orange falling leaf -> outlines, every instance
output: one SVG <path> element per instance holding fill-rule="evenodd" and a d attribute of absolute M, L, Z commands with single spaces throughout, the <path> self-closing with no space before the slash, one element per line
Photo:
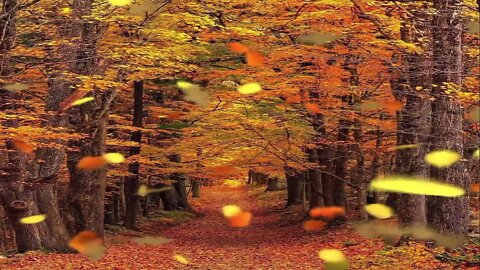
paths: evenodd
<path fill-rule="evenodd" d="M 324 207 L 314 208 L 310 210 L 310 216 L 314 218 L 323 217 L 323 218 L 332 219 L 338 216 L 342 216 L 345 215 L 345 210 L 343 207 L 333 206 L 331 207 Z"/>
<path fill-rule="evenodd" d="M 83 158 L 77 163 L 77 167 L 78 169 L 87 170 L 93 170 L 101 168 L 106 165 L 107 161 L 104 157 L 94 157 L 88 156 Z"/>
<path fill-rule="evenodd" d="M 73 237 L 69 242 L 69 247 L 76 250 L 81 253 L 85 253 L 92 246 L 99 245 L 103 245 L 103 239 L 94 232 L 90 231 L 82 231 Z"/>
<path fill-rule="evenodd" d="M 257 67 L 259 66 L 263 66 L 265 59 L 263 55 L 257 51 L 248 51 L 246 54 L 246 60 L 248 65 Z"/>
<path fill-rule="evenodd" d="M 26 153 L 32 153 L 34 150 L 33 146 L 21 140 L 15 139 L 12 142 L 15 147 L 16 148 L 20 151 Z"/>
<path fill-rule="evenodd" d="M 402 102 L 394 100 L 390 100 L 392 101 L 385 101 L 381 103 L 381 104 L 385 110 L 386 111 L 391 114 L 395 114 L 398 111 L 402 109 L 404 105 Z"/>
<path fill-rule="evenodd" d="M 171 112 L 167 114 L 166 117 L 168 120 L 173 121 L 180 119 L 182 115 L 182 113 L 178 112 Z"/>
<path fill-rule="evenodd" d="M 71 107 L 74 103 L 76 101 L 82 98 L 87 94 L 89 93 L 89 92 L 82 89 L 76 89 L 78 90 L 73 91 L 70 96 L 60 103 L 59 108 L 61 112 L 65 111 Z"/>
<path fill-rule="evenodd" d="M 308 220 L 304 222 L 303 227 L 306 231 L 319 231 L 323 229 L 327 223 L 323 221 L 317 220 Z"/>
<path fill-rule="evenodd" d="M 475 184 L 472 184 L 470 189 L 473 193 L 474 192 L 480 193 L 480 183 L 474 183 Z"/>
<path fill-rule="evenodd" d="M 246 53 L 250 50 L 246 46 L 240 43 L 236 42 L 231 42 L 233 43 L 228 43 L 229 50 L 235 53 Z"/>
<path fill-rule="evenodd" d="M 321 109 L 319 105 L 314 103 L 307 103 L 306 102 L 305 107 L 308 111 L 309 112 L 312 114 L 317 114 L 321 112 Z"/>
<path fill-rule="evenodd" d="M 229 223 L 231 227 L 235 227 L 239 228 L 242 227 L 246 227 L 250 225 L 250 222 L 252 218 L 252 214 L 249 212 L 242 212 L 230 218 L 229 219 Z"/>

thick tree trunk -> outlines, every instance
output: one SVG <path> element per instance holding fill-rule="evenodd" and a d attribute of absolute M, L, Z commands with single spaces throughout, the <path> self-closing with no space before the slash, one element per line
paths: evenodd
<path fill-rule="evenodd" d="M 462 84 L 462 4 L 463 0 L 433 0 L 436 11 L 433 21 L 433 87 L 432 92 L 435 98 L 432 104 L 432 146 L 431 150 L 448 149 L 463 155 L 463 116 L 464 110 L 459 102 L 444 92 L 448 87 L 461 88 Z M 463 234 L 467 233 L 469 221 L 468 204 L 468 196 L 453 198 L 430 196 L 427 202 L 427 221 L 442 232 Z M 443 169 L 431 168 L 430 172 L 432 177 L 453 185 L 459 186 L 466 190 L 470 187 L 464 162 L 460 161 L 455 164 Z"/>
<path fill-rule="evenodd" d="M 274 191 L 278 190 L 278 181 L 279 181 L 278 177 L 268 177 L 267 183 L 267 187 L 265 191 Z"/>
<path fill-rule="evenodd" d="M 178 195 L 178 202 L 179 206 L 185 209 L 189 209 L 190 207 L 188 201 L 188 199 L 186 187 L 186 182 L 187 180 L 185 174 L 181 173 L 175 173 L 171 175 L 171 179 L 174 180 L 174 185 L 176 192 Z M 174 162 L 178 163 L 182 163 L 182 158 L 180 154 L 175 154 L 171 156 L 170 155 L 169 159 Z"/>
<path fill-rule="evenodd" d="M 137 194 L 136 194 L 139 187 L 140 162 L 134 162 L 129 164 L 128 169 L 132 176 L 125 177 L 125 193 L 126 205 L 124 226 L 128 229 L 137 229 L 136 219 L 138 210 L 139 198 Z M 133 126 L 141 128 L 143 125 L 142 121 L 143 117 L 143 94 L 144 88 L 143 81 L 134 81 L 134 99 L 133 122 Z M 138 143 L 138 146 L 134 146 L 130 148 L 130 156 L 139 154 L 142 135 L 142 131 L 138 130 L 132 132 L 131 141 Z"/>
<path fill-rule="evenodd" d="M 338 131 L 337 144 L 334 161 L 335 167 L 335 174 L 338 178 L 345 179 L 346 173 L 346 169 L 345 165 L 348 158 L 347 157 L 348 145 L 347 147 L 348 136 L 350 131 L 351 121 L 342 118 L 339 122 L 339 127 Z M 345 190 L 345 182 L 339 179 L 334 179 L 334 192 L 333 197 L 334 201 L 334 205 L 344 207 L 346 207 Z"/>
<path fill-rule="evenodd" d="M 321 173 L 315 168 L 310 168 L 308 171 L 309 194 L 309 207 L 312 208 L 321 207 L 325 206 L 322 191 L 322 184 Z M 308 149 L 309 162 L 316 164 L 318 164 L 318 160 L 317 149 Z"/>
<path fill-rule="evenodd" d="M 171 188 L 168 190 L 160 193 L 160 194 L 164 208 L 165 211 L 168 211 L 181 210 L 181 208 L 178 201 L 179 200 L 179 196 L 173 184 L 169 186 Z M 165 185 L 161 184 L 157 188 L 167 187 L 169 185 Z"/>
<path fill-rule="evenodd" d="M 303 201 L 304 185 L 304 177 L 303 173 L 295 171 L 294 169 L 290 168 L 286 168 L 285 171 L 286 175 L 287 189 L 287 202 L 286 207 L 290 207 L 289 206 L 301 204 Z"/>
<path fill-rule="evenodd" d="M 201 184 L 199 181 L 200 180 L 192 180 L 192 197 L 195 198 L 200 198 Z"/>
<path fill-rule="evenodd" d="M 353 176 L 355 180 L 354 182 L 357 187 L 357 199 L 358 217 L 361 219 L 367 219 L 368 216 L 365 210 L 365 207 L 367 203 L 367 197 L 365 175 L 365 156 L 362 147 L 362 138 L 363 140 L 362 131 L 362 126 L 359 118 L 355 118 L 354 123 L 354 127 L 353 134 L 355 141 L 355 146 L 357 154 L 357 160 L 356 175 Z"/>
<path fill-rule="evenodd" d="M 412 54 L 404 56 L 403 70 L 404 74 L 401 74 L 408 86 L 404 91 L 406 102 L 405 107 L 397 115 L 397 145 L 414 144 L 418 144 L 418 147 L 409 149 L 398 150 L 396 158 L 395 174 L 410 175 L 428 178 L 429 174 L 428 169 L 423 159 L 428 150 L 428 135 L 430 131 L 430 102 L 425 94 L 422 96 L 417 89 L 421 87 L 426 94 L 430 91 L 431 79 L 429 72 L 431 64 L 430 59 L 431 51 L 429 47 L 430 31 L 426 26 L 429 24 L 424 15 L 419 12 L 412 11 L 416 16 L 403 22 L 401 32 L 403 41 L 413 43 L 423 49 L 422 54 Z M 398 194 L 398 201 L 397 210 L 399 222 L 403 225 L 418 224 L 424 224 L 426 221 L 425 196 L 404 194 Z"/>

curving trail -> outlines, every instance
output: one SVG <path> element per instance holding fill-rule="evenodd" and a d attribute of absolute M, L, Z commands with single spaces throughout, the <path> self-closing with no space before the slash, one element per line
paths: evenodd
<path fill-rule="evenodd" d="M 351 269 L 454 269 L 438 263 L 417 248 L 418 258 L 414 257 L 406 260 L 405 254 L 380 255 L 379 251 L 385 249 L 382 242 L 363 239 L 356 235 L 352 229 L 342 227 L 315 234 L 304 232 L 300 222 L 294 222 L 289 225 L 281 222 L 278 208 L 265 207 L 245 188 L 228 188 L 224 187 L 206 187 L 202 191 L 202 198 L 193 201 L 194 208 L 201 216 L 181 225 L 166 228 L 152 222 L 143 226 L 144 233 L 150 235 L 154 234 L 173 239 L 173 243 L 157 246 L 140 245 L 130 241 L 120 241 L 114 237 L 107 242 L 107 255 L 95 264 L 79 254 L 50 254 L 46 255 L 35 253 L 8 260 L 4 262 L 0 261 L 0 269 L 40 269 L 51 270 L 60 269 L 91 270 L 95 269 L 118 270 L 168 269 L 235 270 L 247 270 L 287 269 L 291 270 L 322 269 L 322 263 L 316 253 L 323 248 L 338 248 L 343 250 L 351 263 Z M 221 207 L 226 204 L 236 204 L 253 213 L 252 223 L 249 227 L 240 229 L 230 228 L 221 213 Z M 190 265 L 183 265 L 172 259 L 175 254 L 180 254 L 191 260 Z"/>

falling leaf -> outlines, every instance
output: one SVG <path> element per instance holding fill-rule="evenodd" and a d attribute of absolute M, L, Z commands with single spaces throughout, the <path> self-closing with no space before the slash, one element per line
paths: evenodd
<path fill-rule="evenodd" d="M 125 6 L 131 4 L 132 0 L 108 0 L 109 3 L 113 6 Z"/>
<path fill-rule="evenodd" d="M 182 117 L 182 113 L 178 112 L 171 112 L 167 114 L 166 118 L 171 121 L 174 121 L 180 119 Z"/>
<path fill-rule="evenodd" d="M 310 216 L 314 218 L 323 217 L 323 218 L 332 219 L 338 216 L 342 216 L 345 215 L 345 209 L 342 207 L 334 206 L 330 206 L 332 207 L 320 207 L 314 208 L 310 210 Z"/>
<path fill-rule="evenodd" d="M 257 67 L 258 66 L 263 66 L 265 59 L 263 55 L 260 52 L 256 51 L 248 51 L 246 54 L 246 60 L 248 65 L 251 66 Z"/>
<path fill-rule="evenodd" d="M 137 243 L 139 244 L 152 245 L 159 245 L 166 244 L 172 242 L 172 241 L 173 240 L 162 237 L 146 236 L 145 237 L 137 238 L 132 239 Z"/>
<path fill-rule="evenodd" d="M 340 250 L 334 249 L 324 249 L 320 251 L 319 251 L 318 255 L 320 259 L 324 260 L 325 262 L 324 268 L 327 270 L 344 270 L 348 269 L 348 261 L 344 254 Z"/>
<path fill-rule="evenodd" d="M 399 145 L 389 148 L 388 151 L 398 150 L 402 150 L 415 148 L 419 147 L 419 144 L 407 144 L 405 145 Z"/>
<path fill-rule="evenodd" d="M 475 159 L 479 159 L 480 157 L 480 149 L 476 149 L 473 154 L 473 158 Z"/>
<path fill-rule="evenodd" d="M 25 224 L 34 224 L 39 223 L 45 220 L 46 219 L 46 215 L 44 214 L 39 214 L 41 215 L 36 215 L 25 217 L 20 219 L 20 223 Z"/>
<path fill-rule="evenodd" d="M 310 45 L 324 45 L 335 41 L 342 38 L 342 37 L 343 36 L 330 33 L 318 32 L 311 32 L 313 33 L 304 34 L 297 37 L 296 41 L 301 44 Z"/>
<path fill-rule="evenodd" d="M 307 103 L 306 102 L 305 107 L 308 111 L 309 112 L 312 114 L 317 114 L 321 112 L 321 109 L 319 105 L 315 103 Z"/>
<path fill-rule="evenodd" d="M 147 186 L 142 184 L 138 189 L 137 194 L 138 196 L 145 197 L 148 193 L 148 188 Z"/>
<path fill-rule="evenodd" d="M 79 99 L 75 101 L 70 105 L 72 106 L 78 106 L 89 102 L 94 100 L 94 97 L 84 97 L 86 98 Z"/>
<path fill-rule="evenodd" d="M 61 13 L 66 14 L 70 14 L 72 11 L 72 9 L 68 7 L 64 7 L 66 8 L 62 8 Z"/>
<path fill-rule="evenodd" d="M 125 160 L 124 156 L 120 153 L 106 153 L 108 154 L 104 154 L 103 157 L 105 160 L 111 164 L 118 164 L 124 162 Z"/>
<path fill-rule="evenodd" d="M 308 220 L 304 222 L 303 225 L 304 230 L 309 231 L 319 231 L 323 229 L 327 224 L 326 222 L 318 220 Z"/>
<path fill-rule="evenodd" d="M 23 91 L 29 89 L 29 86 L 24 84 L 15 82 L 16 83 L 10 84 L 4 84 L 2 88 L 8 91 L 13 92 L 18 92 Z"/>
<path fill-rule="evenodd" d="M 103 239 L 98 235 L 94 232 L 90 231 L 82 231 L 76 235 L 69 241 L 69 245 L 72 249 L 76 250 L 80 253 L 89 257 L 93 261 L 97 261 L 103 257 L 106 249 L 103 243 Z"/>
<path fill-rule="evenodd" d="M 107 160 L 103 157 L 94 157 L 88 156 L 83 158 L 77 163 L 77 167 L 78 169 L 87 170 L 92 170 L 99 169 L 106 165 L 107 164 Z"/>
<path fill-rule="evenodd" d="M 229 223 L 231 227 L 238 227 L 238 228 L 242 227 L 246 227 L 250 225 L 250 222 L 252 218 L 252 214 L 249 212 L 242 212 L 230 218 L 229 219 Z"/>
<path fill-rule="evenodd" d="M 243 85 L 239 86 L 238 86 L 237 90 L 242 94 L 247 95 L 254 94 L 260 92 L 262 89 L 260 85 L 260 84 L 253 82 L 251 83 L 247 83 Z"/>
<path fill-rule="evenodd" d="M 480 108 L 479 106 L 475 106 L 471 108 L 468 111 L 466 116 L 467 118 L 468 119 L 474 122 L 480 122 Z"/>
<path fill-rule="evenodd" d="M 236 205 L 226 205 L 222 207 L 222 211 L 223 215 L 227 218 L 230 218 L 235 216 L 241 213 L 242 212 L 241 208 Z"/>
<path fill-rule="evenodd" d="M 175 255 L 174 254 L 174 259 L 178 262 L 186 265 L 190 263 L 190 261 L 185 257 L 181 255 L 177 255 L 179 254 Z"/>
<path fill-rule="evenodd" d="M 182 81 L 178 81 L 177 85 L 182 91 L 185 95 L 184 100 L 188 101 L 193 102 L 199 105 L 199 106 L 206 107 L 209 105 L 209 95 L 207 91 L 201 91 L 200 86 L 186 82 Z"/>
<path fill-rule="evenodd" d="M 436 167 L 441 168 L 447 167 L 453 164 L 458 161 L 461 157 L 459 154 L 453 151 L 447 150 L 437 150 L 439 151 L 434 151 L 427 154 L 424 159 L 426 163 Z"/>
<path fill-rule="evenodd" d="M 249 50 L 246 46 L 240 43 L 236 42 L 231 42 L 233 43 L 228 43 L 229 50 L 235 53 L 247 53 Z"/>
<path fill-rule="evenodd" d="M 22 152 L 27 153 L 32 153 L 34 150 L 33 146 L 21 140 L 15 139 L 12 142 L 15 148 Z"/>
<path fill-rule="evenodd" d="M 402 102 L 394 100 L 390 100 L 392 101 L 384 101 L 380 103 L 384 110 L 393 115 L 398 111 L 402 109 L 404 105 Z"/>
<path fill-rule="evenodd" d="M 479 193 L 480 191 L 480 183 L 475 183 L 471 185 L 470 189 L 472 192 L 476 192 Z"/>
<path fill-rule="evenodd" d="M 402 193 L 424 195 L 438 196 L 451 197 L 456 197 L 464 195 L 465 191 L 460 187 L 437 181 L 425 179 L 420 177 L 391 175 L 381 178 L 377 178 L 371 181 L 370 185 L 370 189 L 374 191 L 382 191 Z"/>
<path fill-rule="evenodd" d="M 371 215 L 378 219 L 385 219 L 390 218 L 393 214 L 393 209 L 383 204 L 377 204 L 369 204 L 365 206 L 365 210 Z"/>
<path fill-rule="evenodd" d="M 471 34 L 478 35 L 480 32 L 480 22 L 476 21 L 471 21 L 466 24 L 468 32 Z"/>

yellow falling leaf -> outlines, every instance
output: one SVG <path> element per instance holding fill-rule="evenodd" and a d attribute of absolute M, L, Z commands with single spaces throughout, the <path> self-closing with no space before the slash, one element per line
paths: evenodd
<path fill-rule="evenodd" d="M 114 6 L 125 6 L 131 4 L 132 0 L 108 0 L 111 5 Z"/>
<path fill-rule="evenodd" d="M 176 83 L 177 87 L 179 87 L 181 89 L 188 89 L 195 86 L 194 84 L 184 81 L 179 81 Z"/>
<path fill-rule="evenodd" d="M 46 219 L 46 215 L 44 214 L 39 214 L 41 215 L 36 215 L 25 217 L 20 219 L 20 223 L 25 224 L 35 224 L 44 221 Z"/>
<path fill-rule="evenodd" d="M 441 182 L 413 176 L 390 175 L 382 178 L 377 178 L 371 181 L 370 185 L 370 189 L 374 191 L 382 191 L 402 193 L 424 195 L 451 197 L 456 197 L 464 195 L 465 191 L 460 187 Z"/>
<path fill-rule="evenodd" d="M 223 215 L 227 218 L 233 217 L 241 213 L 242 211 L 240 207 L 235 205 L 226 205 L 222 207 L 222 211 Z"/>
<path fill-rule="evenodd" d="M 62 8 L 61 13 L 66 14 L 67 14 L 71 13 L 72 9 L 68 7 L 64 7 L 66 8 Z"/>
<path fill-rule="evenodd" d="M 251 83 L 247 83 L 238 87 L 237 89 L 240 93 L 245 95 L 254 94 L 260 92 L 262 89 L 260 85 L 260 84 L 253 82 Z"/>
<path fill-rule="evenodd" d="M 123 155 L 119 153 L 106 153 L 108 154 L 104 154 L 103 157 L 108 162 L 112 164 L 117 164 L 121 163 L 125 161 L 125 159 Z"/>
<path fill-rule="evenodd" d="M 346 260 L 346 258 L 342 251 L 335 249 L 324 249 L 320 251 L 319 250 L 318 257 L 327 262 L 341 262 Z"/>
<path fill-rule="evenodd" d="M 389 218 L 394 214 L 393 209 L 383 204 L 370 204 L 365 206 L 365 210 L 371 215 L 378 219 L 385 219 Z"/>
<path fill-rule="evenodd" d="M 439 151 L 434 151 L 427 154 L 424 159 L 426 163 L 436 167 L 441 168 L 447 167 L 453 164 L 459 160 L 461 156 L 457 153 L 453 151 L 447 150 L 437 150 Z"/>
<path fill-rule="evenodd" d="M 147 186 L 142 184 L 138 189 L 137 194 L 138 195 L 142 197 L 145 197 L 148 193 L 148 188 Z"/>
<path fill-rule="evenodd" d="M 186 265 L 190 263 L 190 261 L 185 257 L 181 255 L 176 254 L 175 256 L 174 254 L 174 259 L 178 262 Z"/>
<path fill-rule="evenodd" d="M 475 159 L 479 159 L 480 157 L 480 149 L 476 149 L 473 154 L 473 158 Z"/>
<path fill-rule="evenodd" d="M 419 147 L 419 145 L 417 144 L 408 144 L 404 145 L 399 145 L 392 147 L 388 149 L 389 151 L 400 150 L 410 149 Z"/>
<path fill-rule="evenodd" d="M 82 98 L 74 101 L 71 105 L 72 106 L 78 106 L 94 100 L 94 97 L 84 97 L 86 98 Z"/>
<path fill-rule="evenodd" d="M 184 81 L 178 81 L 177 83 L 177 87 L 181 89 L 184 94 L 184 100 L 191 102 L 193 102 L 202 107 L 206 107 L 208 106 L 210 102 L 209 95 L 208 91 L 205 91 L 201 90 L 199 85 L 194 84 Z"/>

